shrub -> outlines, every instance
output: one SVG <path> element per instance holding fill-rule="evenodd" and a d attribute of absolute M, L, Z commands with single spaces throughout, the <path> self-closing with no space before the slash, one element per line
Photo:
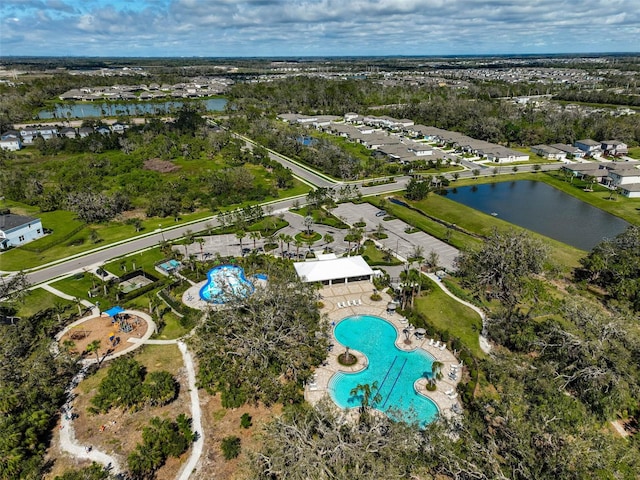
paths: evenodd
<path fill-rule="evenodd" d="M 248 428 L 252 426 L 252 418 L 248 413 L 244 413 L 241 418 L 240 424 L 242 428 L 248 429 Z"/>
<path fill-rule="evenodd" d="M 230 460 L 239 456 L 241 449 L 241 439 L 236 436 L 229 436 L 222 439 L 221 447 L 223 455 L 226 460 Z"/>

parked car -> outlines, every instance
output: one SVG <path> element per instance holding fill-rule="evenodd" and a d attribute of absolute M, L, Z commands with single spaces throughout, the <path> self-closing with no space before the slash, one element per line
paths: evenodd
<path fill-rule="evenodd" d="M 387 213 L 387 212 L 383 210 L 381 210 L 374 215 L 377 217 L 382 217 L 388 214 Z"/>

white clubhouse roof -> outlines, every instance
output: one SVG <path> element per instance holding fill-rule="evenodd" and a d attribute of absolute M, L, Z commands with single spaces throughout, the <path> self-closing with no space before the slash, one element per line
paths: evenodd
<path fill-rule="evenodd" d="M 361 256 L 352 256 L 333 259 L 294 263 L 294 267 L 299 277 L 307 282 L 319 282 L 354 277 L 369 276 L 373 274 L 373 271 Z"/>

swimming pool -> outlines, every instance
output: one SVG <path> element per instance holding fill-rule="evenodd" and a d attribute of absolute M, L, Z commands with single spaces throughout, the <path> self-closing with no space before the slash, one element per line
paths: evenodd
<path fill-rule="evenodd" d="M 368 366 L 365 370 L 355 373 L 347 373 L 339 372 L 332 377 L 329 383 L 329 393 L 334 402 L 341 408 L 355 408 L 361 406 L 362 396 L 352 396 L 350 391 L 359 385 L 378 383 L 379 402 L 371 403 L 373 407 L 395 418 L 399 416 L 404 420 L 410 422 L 416 421 L 423 427 L 437 418 L 438 408 L 434 402 L 415 391 L 414 384 L 417 379 L 430 376 L 431 365 L 434 360 L 428 353 L 420 349 L 409 352 L 399 350 L 395 345 L 397 332 L 393 325 L 381 318 L 368 315 L 346 317 L 336 327 L 334 333 L 337 340 L 343 345 L 359 351 L 368 357 Z"/>
<path fill-rule="evenodd" d="M 247 279 L 243 268 L 236 265 L 222 265 L 213 268 L 207 274 L 208 280 L 199 291 L 200 298 L 205 301 L 216 304 L 223 304 L 235 297 L 246 297 L 252 293 L 256 287 Z"/>

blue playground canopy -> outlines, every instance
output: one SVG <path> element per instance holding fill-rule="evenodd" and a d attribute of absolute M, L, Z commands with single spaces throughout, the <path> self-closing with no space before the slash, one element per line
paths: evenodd
<path fill-rule="evenodd" d="M 125 310 L 121 307 L 119 306 L 115 306 L 107 310 L 102 313 L 105 314 L 111 317 L 112 317 L 124 311 Z"/>

